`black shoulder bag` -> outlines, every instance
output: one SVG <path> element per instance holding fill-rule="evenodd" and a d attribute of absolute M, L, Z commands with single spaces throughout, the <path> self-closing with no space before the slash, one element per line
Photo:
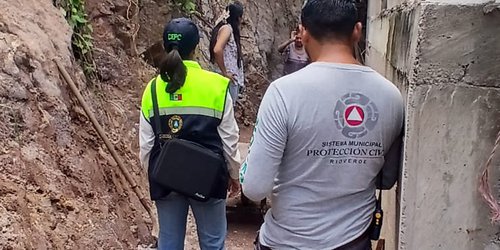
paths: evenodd
<path fill-rule="evenodd" d="M 157 183 L 173 191 L 193 199 L 200 201 L 208 201 L 215 185 L 223 172 L 225 162 L 222 156 L 197 143 L 177 138 L 171 134 L 163 134 L 160 119 L 160 115 L 156 91 L 156 78 L 152 83 L 151 89 L 156 131 L 155 135 L 160 145 L 160 153 L 153 166 L 152 177 Z"/>

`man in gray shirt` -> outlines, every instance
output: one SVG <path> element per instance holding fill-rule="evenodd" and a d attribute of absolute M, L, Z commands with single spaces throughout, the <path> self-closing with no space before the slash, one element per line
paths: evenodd
<path fill-rule="evenodd" d="M 266 197 L 271 199 L 272 207 L 267 213 L 259 235 L 257 249 L 332 249 L 371 250 L 368 232 L 375 206 L 375 193 L 378 174 L 383 170 L 382 188 L 391 188 L 398 178 L 404 111 L 403 99 L 398 89 L 389 81 L 368 67 L 362 66 L 354 57 L 353 48 L 362 35 L 362 26 L 357 20 L 357 11 L 353 0 L 308 0 L 303 7 L 301 18 L 302 22 L 301 33 L 305 47 L 313 63 L 302 70 L 284 77 L 272 83 L 265 94 L 259 112 L 249 154 L 241 169 L 240 176 L 244 194 L 250 199 L 258 201 Z"/>

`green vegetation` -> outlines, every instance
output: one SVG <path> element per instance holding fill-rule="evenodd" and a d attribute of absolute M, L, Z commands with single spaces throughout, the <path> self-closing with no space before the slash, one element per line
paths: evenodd
<path fill-rule="evenodd" d="M 196 0 L 172 0 L 172 2 L 176 8 L 177 7 L 180 10 L 188 14 L 192 14 L 196 12 Z"/>
<path fill-rule="evenodd" d="M 92 55 L 93 45 L 93 39 L 91 35 L 93 31 L 91 24 L 87 19 L 88 17 L 85 11 L 85 0 L 61 0 L 55 5 L 59 7 L 73 31 L 72 42 L 73 51 L 75 56 L 80 62 L 86 76 L 91 79 L 95 78 L 96 74 L 96 65 Z"/>

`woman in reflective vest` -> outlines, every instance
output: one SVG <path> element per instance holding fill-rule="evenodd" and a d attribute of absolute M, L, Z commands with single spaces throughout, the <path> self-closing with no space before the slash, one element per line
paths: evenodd
<path fill-rule="evenodd" d="M 198 202 L 164 188 L 149 177 L 151 199 L 155 201 L 159 219 L 159 234 L 158 249 L 179 250 L 184 249 L 184 242 L 188 210 L 191 206 L 196 222 L 201 249 L 223 249 L 227 230 L 225 200 L 227 196 L 227 190 L 230 189 L 230 196 L 239 192 L 238 174 L 240 163 L 240 158 L 237 145 L 239 137 L 239 132 L 234 114 L 231 96 L 228 93 L 229 80 L 221 75 L 203 70 L 197 62 L 191 60 L 200 38 L 198 28 L 191 20 L 183 18 L 173 20 L 166 25 L 163 35 L 164 47 L 167 53 L 165 61 L 161 64 L 160 74 L 147 85 L 142 98 L 140 125 L 140 154 L 141 164 L 147 168 L 150 175 L 152 164 L 158 156 L 160 151 L 159 138 L 155 137 L 157 130 L 153 121 L 154 115 L 151 92 L 151 82 L 156 80 L 156 88 L 160 121 L 162 131 L 172 134 L 178 138 L 195 142 L 225 157 L 229 174 L 220 177 L 220 181 L 216 185 L 209 201 L 205 202 Z"/>

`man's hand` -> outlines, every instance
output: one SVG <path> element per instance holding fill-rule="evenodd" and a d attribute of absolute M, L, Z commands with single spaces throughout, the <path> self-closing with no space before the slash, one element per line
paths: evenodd
<path fill-rule="evenodd" d="M 238 179 L 235 179 L 229 178 L 228 188 L 229 192 L 228 197 L 229 198 L 235 197 L 240 191 L 240 184 Z"/>

